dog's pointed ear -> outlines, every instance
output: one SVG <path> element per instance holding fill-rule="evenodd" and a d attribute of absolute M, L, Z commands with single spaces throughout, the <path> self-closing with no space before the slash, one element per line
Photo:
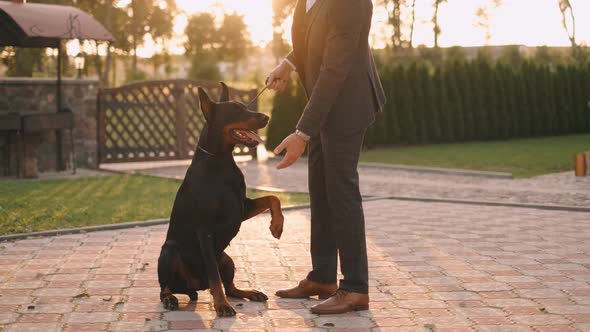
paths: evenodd
<path fill-rule="evenodd" d="M 200 87 L 199 86 L 198 91 L 200 106 L 201 110 L 206 120 L 209 121 L 212 115 L 213 108 L 213 104 L 210 98 L 206 92 L 205 91 L 205 90 Z"/>
<path fill-rule="evenodd" d="M 229 89 L 227 85 L 223 82 L 220 82 L 221 88 L 222 88 L 220 98 L 220 102 L 225 102 L 229 101 Z"/>

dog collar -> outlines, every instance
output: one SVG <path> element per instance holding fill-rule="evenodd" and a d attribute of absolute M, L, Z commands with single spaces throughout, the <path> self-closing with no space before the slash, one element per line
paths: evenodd
<path fill-rule="evenodd" d="M 197 146 L 199 150 L 200 150 L 205 153 L 211 156 L 215 156 L 216 155 L 202 148 L 201 146 Z"/>

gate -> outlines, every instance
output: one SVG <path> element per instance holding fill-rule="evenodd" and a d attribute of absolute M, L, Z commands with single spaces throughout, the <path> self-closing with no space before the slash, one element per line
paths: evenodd
<path fill-rule="evenodd" d="M 219 99 L 221 89 L 219 83 L 207 81 L 174 80 L 140 82 L 116 88 L 100 89 L 98 99 L 98 137 L 99 163 L 107 163 L 183 159 L 188 159 L 192 157 L 205 121 L 199 107 L 198 86 L 204 88 L 214 101 Z M 230 99 L 246 103 L 256 96 L 257 90 L 244 91 L 230 88 Z M 250 155 L 256 158 L 256 151 L 240 145 L 234 152 L 238 155 Z M 255 111 L 259 109 L 256 101 L 250 108 Z"/>

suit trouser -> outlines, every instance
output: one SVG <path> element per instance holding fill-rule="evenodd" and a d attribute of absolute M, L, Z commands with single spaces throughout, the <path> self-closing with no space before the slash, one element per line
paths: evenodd
<path fill-rule="evenodd" d="M 359 178 L 357 168 L 366 128 L 347 133 L 329 133 L 323 130 L 319 136 L 311 139 L 309 143 L 308 157 L 309 177 L 309 187 L 311 202 L 311 252 L 313 269 L 308 275 L 308 279 L 324 283 L 335 283 L 337 278 L 337 261 L 339 255 L 340 261 L 340 266 L 344 279 L 340 281 L 340 289 L 360 293 L 368 293 L 368 270 L 364 216 L 359 186 Z"/>

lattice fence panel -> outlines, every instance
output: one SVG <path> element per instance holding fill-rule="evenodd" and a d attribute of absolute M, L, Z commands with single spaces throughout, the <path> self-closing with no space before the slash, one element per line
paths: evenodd
<path fill-rule="evenodd" d="M 219 85 L 213 82 L 180 80 L 169 80 L 165 81 L 148 81 L 111 89 L 102 89 L 99 93 L 99 124 L 98 128 L 100 163 L 139 161 L 181 159 L 190 158 L 194 153 L 200 134 L 205 122 L 199 107 L 198 86 L 203 87 L 214 100 L 218 100 L 220 93 Z M 230 89 L 230 98 L 246 103 L 257 94 L 255 90 L 246 91 Z M 245 147 L 237 147 L 234 154 L 255 156 L 255 152 Z M 257 105 L 253 105 L 252 109 L 257 111 Z"/>

